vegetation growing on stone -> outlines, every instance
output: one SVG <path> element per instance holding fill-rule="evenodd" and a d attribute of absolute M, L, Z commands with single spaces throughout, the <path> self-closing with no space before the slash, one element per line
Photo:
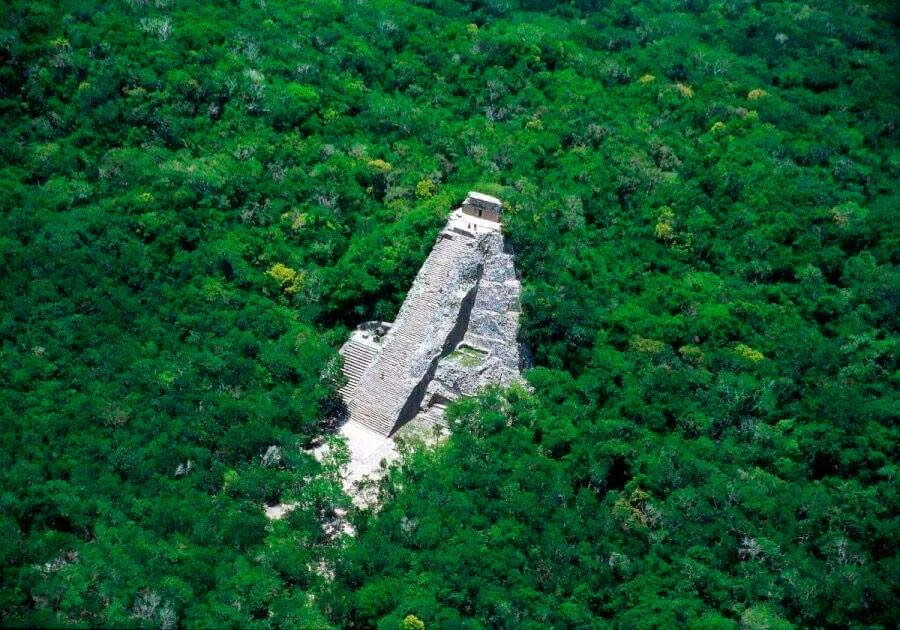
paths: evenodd
<path fill-rule="evenodd" d="M 453 359 L 468 367 L 476 366 L 483 362 L 486 353 L 476 349 L 467 347 L 460 347 L 448 356 Z"/>
<path fill-rule="evenodd" d="M 533 0 L 503 1 L 108 2 L 11 0 L 0 7 L 0 410 L 3 456 L 0 484 L 0 623 L 11 626 L 326 627 L 891 627 L 897 618 L 896 378 L 897 12 L 889 2 Z M 335 511 L 348 507 L 332 463 L 318 464 L 304 449 L 330 433 L 339 414 L 337 348 L 358 321 L 391 320 L 449 211 L 471 188 L 502 197 L 506 232 L 523 279 L 521 331 L 537 366 L 526 374 L 531 389 L 493 390 L 449 407 L 453 436 L 436 450 L 414 450 L 385 478 L 380 510 L 349 512 L 357 537 L 346 541 L 326 533 Z M 281 520 L 268 521 L 262 507 L 282 500 L 298 506 Z"/>

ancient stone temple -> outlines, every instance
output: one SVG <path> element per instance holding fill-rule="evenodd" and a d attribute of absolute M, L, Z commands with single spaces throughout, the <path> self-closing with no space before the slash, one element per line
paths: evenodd
<path fill-rule="evenodd" d="M 516 338 L 518 321 L 520 287 L 511 255 L 505 250 L 500 221 L 501 201 L 478 193 L 470 193 L 462 207 L 454 211 L 418 274 L 394 322 L 367 322 L 359 327 L 341 349 L 347 383 L 342 392 L 350 413 L 349 425 L 358 425 L 387 437 L 414 418 L 431 423 L 440 421 L 446 404 L 459 396 L 472 394 L 488 383 L 509 384 L 519 379 L 520 353 Z"/>
<path fill-rule="evenodd" d="M 461 207 L 463 213 L 468 215 L 486 219 L 495 222 L 499 222 L 502 205 L 499 199 L 491 196 L 476 192 L 469 192 Z"/>

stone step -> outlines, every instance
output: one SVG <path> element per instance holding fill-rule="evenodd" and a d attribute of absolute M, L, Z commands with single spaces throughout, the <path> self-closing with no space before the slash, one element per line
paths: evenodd
<path fill-rule="evenodd" d="M 340 390 L 342 395 L 346 396 L 350 394 L 354 391 L 365 371 L 374 361 L 378 354 L 379 350 L 374 347 L 350 340 L 341 349 L 341 353 L 344 358 L 344 363 L 343 372 L 347 380 L 347 384 Z"/>
<path fill-rule="evenodd" d="M 351 419 L 384 435 L 388 435 L 393 427 L 393 421 L 383 413 L 366 403 L 367 402 L 356 398 L 350 408 L 351 414 Z"/>
<path fill-rule="evenodd" d="M 368 365 L 376 355 L 372 354 L 374 355 L 363 357 L 357 356 L 353 356 L 345 357 L 344 366 L 357 366 L 361 365 L 363 366 Z"/>

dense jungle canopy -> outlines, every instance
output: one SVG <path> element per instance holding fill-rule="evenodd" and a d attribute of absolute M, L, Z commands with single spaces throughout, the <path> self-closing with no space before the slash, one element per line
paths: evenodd
<path fill-rule="evenodd" d="M 898 618 L 897 376 L 898 10 L 894 2 L 825 0 L 344 1 L 9 0 L 0 7 L 0 586 L 0 624 L 7 626 L 514 628 L 574 627 L 675 628 L 892 627 Z M 470 188 L 497 195 L 506 202 L 505 227 L 523 282 L 521 337 L 535 358 L 524 389 L 494 390 L 451 406 L 452 437 L 436 449 L 412 449 L 383 481 L 381 510 L 349 512 L 357 537 L 327 536 L 322 524 L 348 505 L 333 462 L 319 464 L 304 449 L 335 430 L 341 369 L 336 349 L 361 319 L 391 319 L 449 210 Z M 285 519 L 269 522 L 262 507 L 282 500 L 299 504 Z M 279 461 L 262 460 L 272 444 L 282 449 Z"/>

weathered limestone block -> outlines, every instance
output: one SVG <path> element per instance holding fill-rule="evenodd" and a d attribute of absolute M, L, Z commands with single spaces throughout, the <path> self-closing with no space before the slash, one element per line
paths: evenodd
<path fill-rule="evenodd" d="M 470 330 L 476 335 L 483 337 L 498 339 L 508 339 L 511 333 L 517 325 L 518 313 L 506 313 L 493 311 L 481 310 L 482 311 L 473 312 L 470 323 Z"/>
<path fill-rule="evenodd" d="M 486 281 L 482 281 L 479 290 L 474 309 L 504 313 L 513 310 L 517 310 L 519 301 L 519 287 L 506 283 Z"/>

